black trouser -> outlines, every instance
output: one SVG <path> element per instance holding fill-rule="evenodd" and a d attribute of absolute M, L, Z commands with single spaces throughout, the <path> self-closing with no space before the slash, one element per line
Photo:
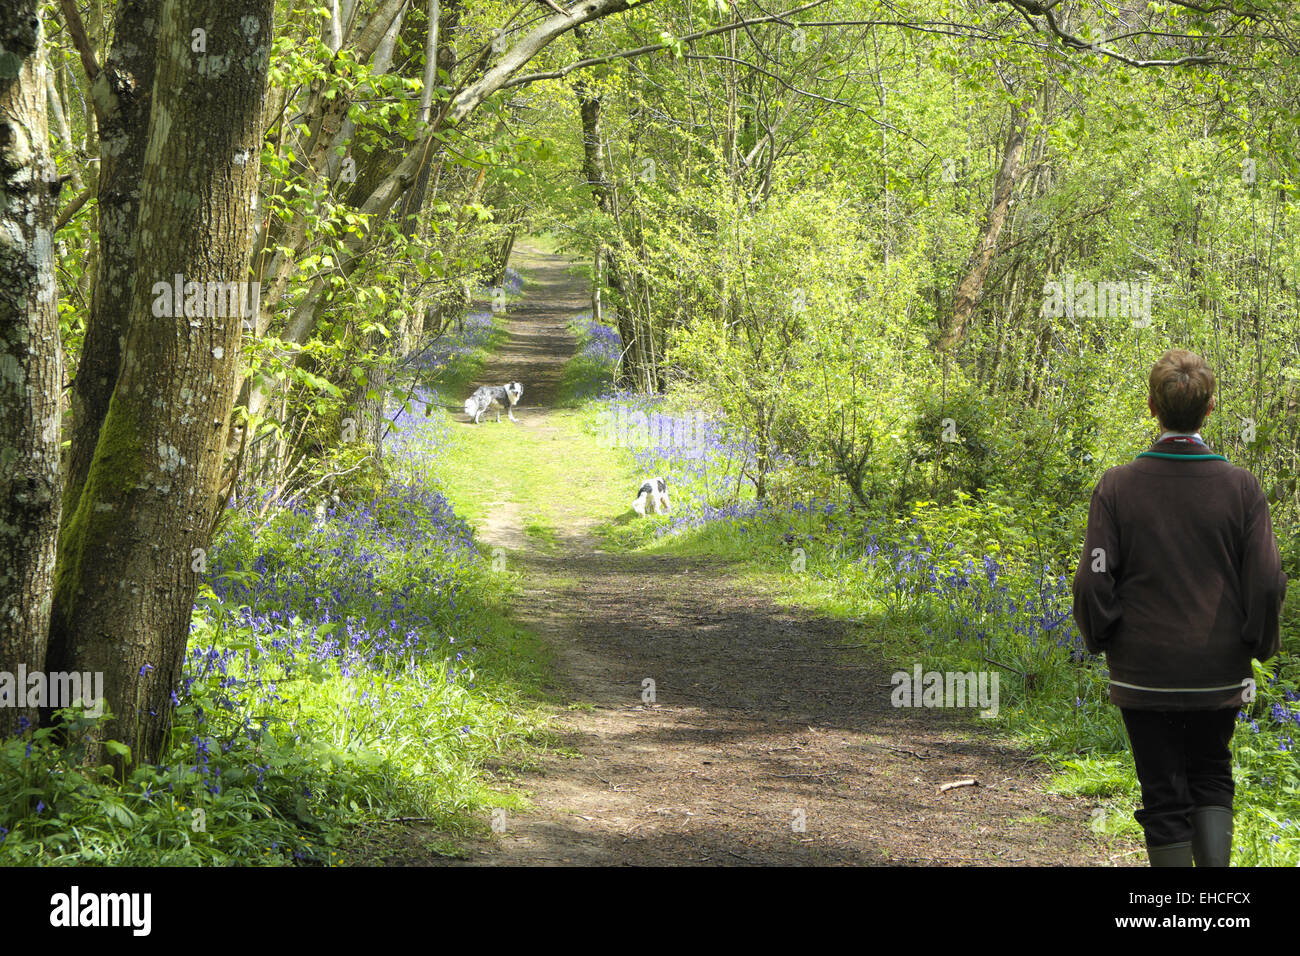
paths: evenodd
<path fill-rule="evenodd" d="M 1121 708 L 1131 745 L 1144 806 L 1134 814 L 1150 845 L 1161 846 L 1190 840 L 1193 834 L 1189 813 L 1194 807 L 1211 806 L 1232 807 L 1234 792 L 1229 745 L 1235 728 L 1237 708 L 1200 711 L 1147 711 Z"/>

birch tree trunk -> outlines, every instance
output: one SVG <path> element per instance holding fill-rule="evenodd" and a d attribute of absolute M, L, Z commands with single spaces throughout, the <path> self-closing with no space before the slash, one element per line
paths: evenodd
<path fill-rule="evenodd" d="M 55 542 L 60 513 L 60 398 L 63 380 L 52 241 L 57 181 L 48 138 L 46 70 L 42 25 L 36 0 L 20 0 L 0 8 L 0 670 L 16 674 L 21 664 L 31 671 L 44 670 L 55 563 Z M 19 710 L 9 700 L 0 705 L 0 738 L 16 733 L 20 718 L 35 719 L 32 710 Z"/>

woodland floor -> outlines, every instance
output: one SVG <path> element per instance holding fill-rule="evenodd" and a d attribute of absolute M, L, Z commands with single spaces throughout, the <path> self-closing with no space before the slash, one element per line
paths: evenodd
<path fill-rule="evenodd" d="M 503 832 L 460 841 L 465 859 L 446 859 L 417 849 L 432 833 L 396 833 L 374 861 L 391 864 L 528 865 L 817 865 L 1140 865 L 1141 853 L 1091 836 L 1088 826 L 1091 801 L 1044 792 L 1042 767 L 964 714 L 889 706 L 890 668 L 871 651 L 851 650 L 853 625 L 782 607 L 744 585 L 717 559 L 607 552 L 590 530 L 598 518 L 564 511 L 565 487 L 554 488 L 558 508 L 553 540 L 539 541 L 525 529 L 526 510 L 510 493 L 510 469 L 484 461 L 500 496 L 477 522 L 480 541 L 504 549 L 524 578 L 513 607 L 517 621 L 541 636 L 555 655 L 553 713 L 561 750 L 543 755 L 507 785 L 523 790 L 532 807 L 508 813 Z M 584 448 L 569 446 L 574 434 L 551 419 L 563 367 L 576 348 L 566 325 L 588 305 L 583 282 L 561 257 L 526 248 L 514 260 L 526 278 L 524 299 L 510 311 L 509 337 L 479 376 L 481 382 L 523 381 L 527 387 L 518 422 L 478 426 L 516 429 L 521 453 L 569 456 L 580 471 Z M 627 509 L 634 485 L 599 488 L 599 475 L 586 477 L 608 501 L 606 521 Z M 939 792 L 940 784 L 971 776 L 980 785 Z M 656 703 L 642 703 L 642 680 L 655 680 Z"/>

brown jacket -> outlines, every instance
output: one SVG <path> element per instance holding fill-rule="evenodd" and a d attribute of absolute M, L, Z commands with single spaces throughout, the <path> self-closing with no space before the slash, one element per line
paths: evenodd
<path fill-rule="evenodd" d="M 1287 588 L 1268 505 L 1256 477 L 1249 471 L 1213 457 L 1205 445 L 1165 442 L 1149 450 L 1168 457 L 1139 457 L 1131 463 L 1108 469 L 1093 492 L 1083 553 L 1074 578 L 1074 617 L 1089 651 L 1106 653 L 1110 674 L 1110 700 L 1118 706 L 1142 710 L 1201 710 L 1241 706 L 1253 656 L 1264 662 L 1279 651 L 1279 614 Z"/>

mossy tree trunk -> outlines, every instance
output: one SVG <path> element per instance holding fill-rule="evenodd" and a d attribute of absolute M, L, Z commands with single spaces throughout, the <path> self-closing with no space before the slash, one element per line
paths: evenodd
<path fill-rule="evenodd" d="M 63 505 L 69 513 L 84 484 L 120 370 L 127 335 L 136 264 L 136 229 L 156 65 L 157 27 L 163 0 L 119 0 L 115 14 L 113 42 L 102 70 L 96 63 L 87 38 L 82 54 L 99 133 L 100 168 L 97 191 L 99 254 L 83 348 L 70 394 L 72 418 Z M 73 4 L 65 2 L 65 18 L 75 36 L 84 36 Z"/>
<path fill-rule="evenodd" d="M 60 398 L 63 377 L 52 242 L 57 178 L 48 140 L 46 66 L 37 0 L 7 1 L 0 9 L 0 671 L 43 670 L 45 665 L 51 589 L 55 570 L 55 540 L 60 514 Z M 16 732 L 20 718 L 33 719 L 34 713 L 0 701 L 0 739 Z"/>
<path fill-rule="evenodd" d="M 105 698 L 115 717 L 100 734 L 130 745 L 135 761 L 156 762 L 166 751 L 172 705 L 187 641 L 201 558 L 209 546 L 237 367 L 243 301 L 233 309 L 200 294 L 209 284 L 247 282 L 262 138 L 262 110 L 272 38 L 273 0 L 165 0 L 159 24 L 154 100 L 140 192 L 138 253 L 122 367 L 81 493 L 67 504 L 59 542 L 49 654 L 51 668 L 104 673 Z M 169 285 L 182 275 L 184 307 L 177 316 L 171 291 L 159 295 L 158 283 Z M 102 759 L 96 740 L 86 756 L 93 763 Z"/>

